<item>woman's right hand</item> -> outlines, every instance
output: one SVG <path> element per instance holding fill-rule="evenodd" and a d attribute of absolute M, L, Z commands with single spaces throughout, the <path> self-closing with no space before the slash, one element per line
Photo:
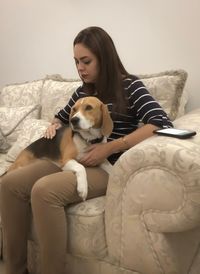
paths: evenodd
<path fill-rule="evenodd" d="M 44 133 L 44 138 L 51 139 L 56 135 L 56 130 L 60 128 L 62 126 L 61 123 L 54 123 L 52 124 L 48 127 Z"/>

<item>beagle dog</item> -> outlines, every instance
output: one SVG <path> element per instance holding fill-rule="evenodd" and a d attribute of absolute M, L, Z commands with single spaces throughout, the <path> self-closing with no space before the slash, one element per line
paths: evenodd
<path fill-rule="evenodd" d="M 42 158 L 48 159 L 60 167 L 65 171 L 69 170 L 75 173 L 77 178 L 77 191 L 79 196 L 84 200 L 86 199 L 88 190 L 87 178 L 84 166 L 77 161 L 84 156 L 85 151 L 88 146 L 95 143 L 106 142 L 106 137 L 111 134 L 113 127 L 113 123 L 108 111 L 107 106 L 95 97 L 86 97 L 78 99 L 71 110 L 69 120 L 69 126 L 63 126 L 57 130 L 56 134 L 51 140 L 43 137 L 37 140 L 24 149 L 18 156 L 15 161 L 9 169 L 8 172 L 17 168 L 27 165 L 37 159 Z M 109 173 L 110 171 L 111 165 L 106 159 L 106 162 L 102 163 L 101 167 Z"/>

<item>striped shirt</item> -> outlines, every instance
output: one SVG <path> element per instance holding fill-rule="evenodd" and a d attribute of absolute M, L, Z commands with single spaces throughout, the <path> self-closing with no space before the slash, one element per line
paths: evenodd
<path fill-rule="evenodd" d="M 118 113 L 117 114 L 112 111 L 113 107 L 112 103 L 107 104 L 109 111 L 113 120 L 114 127 L 112 132 L 108 139 L 108 142 L 113 140 L 124 136 L 134 131 L 139 127 L 139 123 L 148 124 L 152 124 L 161 128 L 168 128 L 173 126 L 167 115 L 155 99 L 151 96 L 141 80 L 135 76 L 131 76 L 130 78 L 126 77 L 123 81 L 123 85 L 126 98 L 128 99 L 127 110 L 126 114 Z M 84 92 L 82 87 L 79 87 L 72 95 L 67 105 L 61 110 L 58 113 L 55 117 L 60 119 L 63 123 L 67 124 L 69 121 L 69 115 L 72 107 L 78 99 L 88 96 L 88 94 Z M 111 164 L 114 164 L 119 157 L 123 153 L 121 152 L 119 153 L 115 153 L 108 157 Z"/>

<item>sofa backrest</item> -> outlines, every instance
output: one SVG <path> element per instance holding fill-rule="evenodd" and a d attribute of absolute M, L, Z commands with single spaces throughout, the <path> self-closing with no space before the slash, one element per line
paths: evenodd
<path fill-rule="evenodd" d="M 180 117 L 174 121 L 174 127 L 181 129 L 185 129 L 192 130 L 196 131 L 197 134 L 193 137 L 188 139 L 187 140 L 196 144 L 200 145 L 200 108 L 192 111 L 181 117 Z"/>
<path fill-rule="evenodd" d="M 44 80 L 37 80 L 35 81 L 28 82 L 22 83 L 18 83 L 5 86 L 1 91 L 0 89 L 0 107 L 22 107 L 36 104 L 40 104 L 41 100 L 41 93 L 44 82 Z"/>
<path fill-rule="evenodd" d="M 50 122 L 58 111 L 65 106 L 73 92 L 82 84 L 80 80 L 76 79 L 65 79 L 58 75 L 51 75 L 44 78 L 44 79 L 18 84 L 14 84 L 6 86 L 0 91 L 0 124 L 1 131 L 9 140 L 9 144 L 12 145 L 17 140 L 24 121 L 28 119 L 41 119 L 45 121 Z M 152 95 L 160 104 L 172 120 L 183 114 L 186 101 L 184 94 L 184 88 L 187 77 L 187 73 L 182 70 L 174 70 L 154 74 L 140 75 L 139 76 L 143 81 L 149 91 Z M 1 122 L 2 121 L 12 121 L 11 123 L 7 122 Z M 8 137 L 11 133 L 13 136 Z M 180 109 L 182 110 L 180 114 Z"/>
<path fill-rule="evenodd" d="M 60 80 L 46 79 L 44 83 L 42 90 L 41 99 L 42 110 L 41 111 L 41 119 L 43 119 L 47 121 L 52 121 L 53 118 L 56 113 L 66 105 L 70 97 L 81 84 L 82 84 L 80 80 Z"/>

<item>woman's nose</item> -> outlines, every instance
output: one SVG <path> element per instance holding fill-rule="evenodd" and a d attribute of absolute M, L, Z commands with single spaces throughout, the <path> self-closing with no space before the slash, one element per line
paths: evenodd
<path fill-rule="evenodd" d="M 84 65 L 80 63 L 76 65 L 78 66 L 77 67 L 78 71 L 80 71 L 84 70 Z"/>

